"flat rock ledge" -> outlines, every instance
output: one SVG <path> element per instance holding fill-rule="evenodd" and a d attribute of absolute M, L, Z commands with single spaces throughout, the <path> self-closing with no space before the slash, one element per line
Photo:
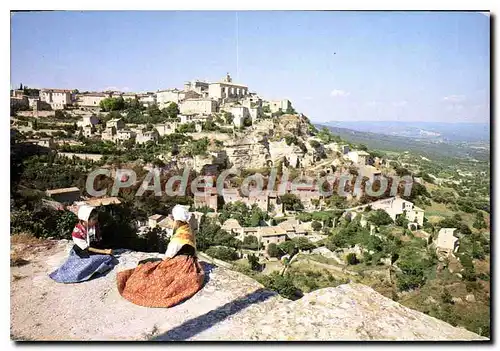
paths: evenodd
<path fill-rule="evenodd" d="M 197 294 L 187 301 L 168 309 L 137 306 L 120 297 L 116 287 L 116 272 L 135 267 L 139 260 L 163 255 L 123 250 L 117 255 L 120 264 L 103 277 L 78 284 L 59 284 L 49 279 L 48 274 L 64 262 L 72 245 L 67 240 L 61 240 L 30 255 L 26 264 L 11 268 L 11 339 L 16 340 L 145 340 L 168 341 L 200 340 L 267 341 L 315 340 L 330 341 L 385 340 L 489 340 L 465 329 L 457 328 L 437 319 L 405 307 L 379 294 L 370 288 L 360 284 L 347 284 L 336 287 L 317 290 L 296 301 L 290 301 L 269 290 L 251 278 L 239 273 L 200 260 L 207 273 L 205 285 Z"/>

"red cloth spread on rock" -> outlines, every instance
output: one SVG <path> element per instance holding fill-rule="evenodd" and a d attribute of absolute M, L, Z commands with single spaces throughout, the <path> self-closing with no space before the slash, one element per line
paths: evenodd
<path fill-rule="evenodd" d="M 119 293 L 126 299 L 135 304 L 146 307 L 171 307 L 193 296 L 202 288 L 204 280 L 204 272 L 196 257 L 184 255 L 180 255 L 165 260 L 153 262 L 148 262 L 139 265 L 134 269 L 125 270 L 117 274 L 117 284 Z"/>

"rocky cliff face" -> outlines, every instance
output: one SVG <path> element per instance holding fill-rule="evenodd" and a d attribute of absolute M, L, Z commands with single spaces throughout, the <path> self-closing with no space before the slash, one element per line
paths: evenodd
<path fill-rule="evenodd" d="M 11 269 L 11 338 L 19 340 L 272 340 L 488 340 L 471 332 L 454 327 L 444 322 L 407 308 L 377 293 L 370 288 L 359 284 L 350 284 L 315 291 L 296 301 L 287 300 L 268 290 L 252 279 L 242 274 L 202 262 L 207 273 L 206 284 L 194 297 L 179 305 L 169 309 L 153 309 L 136 306 L 122 298 L 117 292 L 115 278 L 117 272 L 135 266 L 140 259 L 162 255 L 121 250 L 118 258 L 121 263 L 106 276 L 79 284 L 56 284 L 47 275 L 65 261 L 71 244 L 65 241 L 59 241 L 45 247 L 41 245 L 36 251 L 20 248 L 29 263 Z"/>
<path fill-rule="evenodd" d="M 268 148 L 268 144 L 265 138 L 255 136 L 251 136 L 225 143 L 225 147 L 228 160 L 231 166 L 238 169 L 247 168 L 258 168 L 265 167 L 269 164 L 266 162 L 270 159 Z"/>

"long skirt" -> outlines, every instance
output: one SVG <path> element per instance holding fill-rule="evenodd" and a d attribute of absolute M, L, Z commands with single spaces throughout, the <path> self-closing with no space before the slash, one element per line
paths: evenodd
<path fill-rule="evenodd" d="M 50 274 L 49 277 L 60 283 L 75 283 L 88 280 L 93 276 L 97 274 L 102 274 L 112 269 L 116 265 L 117 261 L 112 255 L 93 254 L 86 258 L 80 258 L 72 248 L 71 250 L 68 259 L 62 266 Z"/>
<path fill-rule="evenodd" d="M 196 257 L 184 255 L 180 255 L 159 261 L 140 264 L 134 269 L 125 270 L 117 274 L 117 284 L 119 293 L 126 299 L 135 304 L 147 307 L 171 307 L 191 297 L 195 294 L 202 288 L 205 274 Z"/>

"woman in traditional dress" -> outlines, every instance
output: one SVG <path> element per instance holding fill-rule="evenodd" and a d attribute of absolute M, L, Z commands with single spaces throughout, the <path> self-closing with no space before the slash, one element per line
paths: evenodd
<path fill-rule="evenodd" d="M 195 238 L 189 224 L 190 214 L 183 206 L 177 205 L 171 210 L 174 221 L 173 234 L 166 251 L 165 258 L 158 261 L 141 261 L 136 268 L 123 271 L 117 274 L 117 284 L 119 293 L 126 299 L 135 304 L 147 307 L 171 307 L 191 297 L 201 289 L 204 281 L 204 272 L 197 260 Z"/>
<path fill-rule="evenodd" d="M 61 267 L 48 276 L 57 282 L 64 283 L 75 283 L 85 281 L 89 279 L 96 274 L 101 274 L 106 272 L 113 268 L 117 261 L 112 255 L 112 250 L 106 250 L 102 249 L 101 240 L 97 220 L 97 213 L 94 207 L 86 205 L 81 205 L 78 210 L 78 217 L 79 221 L 76 225 L 72 233 L 72 237 L 74 245 L 70 252 L 68 259 Z"/>

